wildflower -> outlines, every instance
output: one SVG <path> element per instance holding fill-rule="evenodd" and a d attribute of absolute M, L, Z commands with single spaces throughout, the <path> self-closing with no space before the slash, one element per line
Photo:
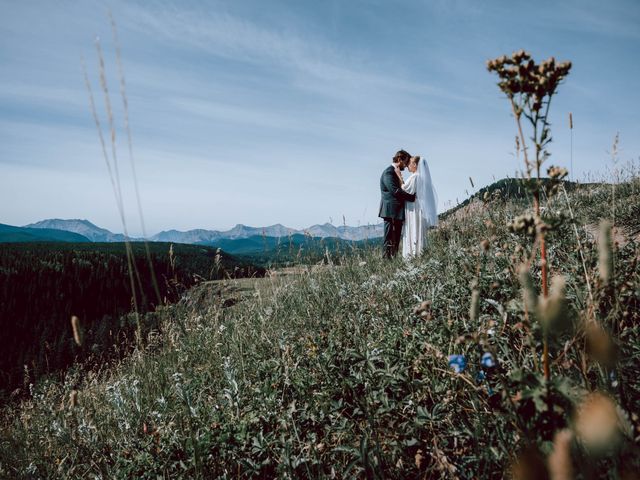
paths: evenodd
<path fill-rule="evenodd" d="M 481 360 L 481 365 L 485 368 L 489 369 L 494 368 L 496 364 L 495 360 L 493 356 L 490 352 L 486 352 L 482 355 Z"/>
<path fill-rule="evenodd" d="M 449 355 L 448 360 L 449 365 L 457 374 L 464 372 L 467 364 L 465 356 L 457 354 L 458 355 Z"/>

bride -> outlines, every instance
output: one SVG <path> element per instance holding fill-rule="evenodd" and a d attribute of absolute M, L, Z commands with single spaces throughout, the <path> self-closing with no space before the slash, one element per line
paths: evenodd
<path fill-rule="evenodd" d="M 405 202 L 405 218 L 402 236 L 402 254 L 403 258 L 418 256 L 426 246 L 426 235 L 428 228 L 438 224 L 437 207 L 437 199 L 426 160 L 418 156 L 412 156 L 407 167 L 411 174 L 402 187 L 407 193 L 416 194 L 416 202 Z"/>

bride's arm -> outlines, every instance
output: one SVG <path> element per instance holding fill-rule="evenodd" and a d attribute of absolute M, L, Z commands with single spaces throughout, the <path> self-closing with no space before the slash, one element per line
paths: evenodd
<path fill-rule="evenodd" d="M 416 193 L 416 175 L 412 174 L 402 186 L 403 190 L 407 192 L 407 193 L 414 194 Z"/>

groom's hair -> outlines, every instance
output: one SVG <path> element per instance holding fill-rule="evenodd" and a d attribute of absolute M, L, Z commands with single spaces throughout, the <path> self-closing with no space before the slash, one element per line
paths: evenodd
<path fill-rule="evenodd" d="M 407 151 L 401 149 L 397 152 L 393 158 L 393 163 L 403 162 L 407 163 L 411 156 Z"/>

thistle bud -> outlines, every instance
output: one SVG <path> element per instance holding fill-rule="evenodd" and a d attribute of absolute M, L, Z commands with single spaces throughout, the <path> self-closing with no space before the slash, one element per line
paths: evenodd
<path fill-rule="evenodd" d="M 558 275 L 552 278 L 551 285 L 551 294 L 547 297 L 540 297 L 538 305 L 538 312 L 541 322 L 546 329 L 562 326 L 562 322 L 567 318 L 568 308 L 565 294 L 566 282 L 563 276 Z"/>
<path fill-rule="evenodd" d="M 531 314 L 537 311 L 538 304 L 538 298 L 534 288 L 533 280 L 528 268 L 525 264 L 521 264 L 518 270 L 519 278 L 522 288 L 522 292 L 525 309 Z"/>
<path fill-rule="evenodd" d="M 586 346 L 587 352 L 590 358 L 595 361 L 606 367 L 613 367 L 617 361 L 618 351 L 617 347 L 611 337 L 604 328 L 594 321 L 590 321 L 585 328 Z"/>
<path fill-rule="evenodd" d="M 570 480 L 574 478 L 573 471 L 573 465 L 571 455 L 571 445 L 573 441 L 573 433 L 568 429 L 564 429 L 556 432 L 553 443 L 553 449 L 547 459 L 550 480 Z"/>
<path fill-rule="evenodd" d="M 574 429 L 577 439 L 583 444 L 586 449 L 592 453 L 599 453 L 608 450 L 611 446 L 616 446 L 621 437 L 620 425 L 620 421 L 615 403 L 609 396 L 599 392 L 593 392 L 588 395 L 578 407 L 574 416 Z"/>

